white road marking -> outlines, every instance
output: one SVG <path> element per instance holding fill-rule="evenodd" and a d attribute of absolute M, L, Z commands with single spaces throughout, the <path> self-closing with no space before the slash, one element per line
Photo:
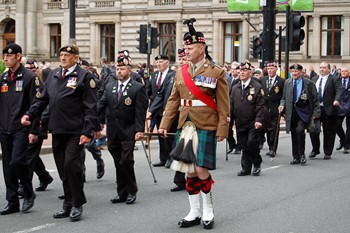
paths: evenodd
<path fill-rule="evenodd" d="M 50 228 L 56 225 L 56 223 L 50 223 L 42 225 L 27 229 L 21 231 L 13 232 L 14 233 L 27 233 L 36 231 L 44 229 Z"/>
<path fill-rule="evenodd" d="M 278 166 L 273 166 L 262 169 L 262 171 L 265 171 L 279 168 L 286 166 L 284 165 L 276 165 Z"/>

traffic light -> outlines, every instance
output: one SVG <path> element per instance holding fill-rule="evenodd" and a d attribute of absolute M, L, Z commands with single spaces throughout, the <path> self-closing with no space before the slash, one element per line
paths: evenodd
<path fill-rule="evenodd" d="M 290 51 L 300 51 L 300 46 L 304 43 L 303 41 L 305 37 L 305 32 L 302 28 L 305 24 L 305 18 L 300 14 L 302 13 L 292 12 L 290 18 L 289 26 L 290 25 L 289 30 L 290 28 L 289 37 L 290 47 Z"/>
<path fill-rule="evenodd" d="M 262 54 L 262 41 L 260 37 L 255 35 L 254 35 L 251 41 L 249 41 L 253 44 L 250 45 L 251 50 L 252 48 L 251 54 L 254 59 L 260 59 Z"/>
<path fill-rule="evenodd" d="M 143 54 L 147 54 L 147 26 L 146 24 L 144 25 L 140 25 L 140 29 L 136 32 L 140 35 L 138 36 L 140 37 L 135 39 L 140 43 L 136 47 L 139 51 L 139 52 Z"/>
<path fill-rule="evenodd" d="M 158 38 L 159 36 L 158 29 L 153 27 L 151 29 L 151 48 L 157 48 L 159 44 Z"/>

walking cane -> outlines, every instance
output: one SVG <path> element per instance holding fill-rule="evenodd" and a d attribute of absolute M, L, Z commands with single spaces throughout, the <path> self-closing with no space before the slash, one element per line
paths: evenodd
<path fill-rule="evenodd" d="M 150 147 L 151 135 L 148 135 L 147 138 L 147 148 L 150 161 L 152 160 L 151 155 L 151 150 L 150 150 L 151 148 Z M 146 130 L 147 134 L 149 132 L 149 128 L 148 119 L 146 119 Z M 150 133 L 152 133 L 151 131 Z"/>
<path fill-rule="evenodd" d="M 157 183 L 157 181 L 154 174 L 152 167 L 151 162 L 147 153 L 147 151 L 144 144 L 143 137 L 141 140 L 142 146 L 144 150 L 146 157 L 147 160 L 152 174 L 154 181 L 154 183 Z"/>
<path fill-rule="evenodd" d="M 278 118 L 277 124 L 275 137 L 274 140 L 273 151 L 274 153 L 272 157 L 271 156 L 271 161 L 274 161 L 274 159 L 276 152 L 277 148 L 277 144 L 279 136 L 280 126 L 280 121 L 282 114 L 280 111 Z"/>

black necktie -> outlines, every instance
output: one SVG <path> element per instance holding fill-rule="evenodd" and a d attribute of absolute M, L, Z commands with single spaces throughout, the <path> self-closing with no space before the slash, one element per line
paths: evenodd
<path fill-rule="evenodd" d="M 68 69 L 64 69 L 62 76 L 62 79 L 64 79 L 68 71 Z"/>
<path fill-rule="evenodd" d="M 294 80 L 293 91 L 293 102 L 296 103 L 298 99 L 297 86 L 297 82 L 298 81 Z"/>
<path fill-rule="evenodd" d="M 122 95 L 123 89 L 122 91 L 123 87 L 123 84 L 121 84 L 118 92 L 118 100 L 119 102 L 120 98 Z"/>
<path fill-rule="evenodd" d="M 322 79 L 324 78 L 320 78 L 320 80 L 318 88 L 318 92 L 319 102 L 322 103 L 323 102 L 322 87 Z"/>
<path fill-rule="evenodd" d="M 346 89 L 346 79 L 343 79 L 343 88 Z"/>

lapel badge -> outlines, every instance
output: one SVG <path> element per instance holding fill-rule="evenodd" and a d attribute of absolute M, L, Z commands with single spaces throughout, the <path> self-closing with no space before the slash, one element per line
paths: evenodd
<path fill-rule="evenodd" d="M 40 82 L 38 77 L 36 77 L 35 80 L 35 86 L 38 87 L 40 86 Z"/>
<path fill-rule="evenodd" d="M 247 99 L 249 100 L 247 101 L 252 101 L 253 99 L 252 95 L 248 95 Z"/>
<path fill-rule="evenodd" d="M 124 104 L 128 106 L 132 104 L 132 101 L 130 97 L 127 97 L 124 102 L 126 103 Z"/>
<path fill-rule="evenodd" d="M 95 83 L 94 79 L 91 79 L 89 83 L 91 88 L 94 89 L 96 87 L 96 83 Z"/>
<path fill-rule="evenodd" d="M 277 86 L 275 86 L 274 91 L 276 94 L 279 93 L 279 87 Z"/>

